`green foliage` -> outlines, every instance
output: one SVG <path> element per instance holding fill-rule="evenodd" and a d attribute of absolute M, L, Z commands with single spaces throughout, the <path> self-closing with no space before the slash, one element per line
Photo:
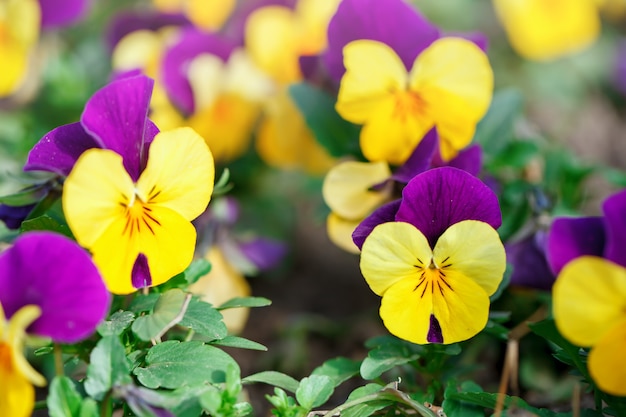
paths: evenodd
<path fill-rule="evenodd" d="M 87 371 L 87 376 L 84 386 L 87 393 L 93 398 L 97 400 L 102 400 L 107 392 L 112 388 L 114 384 L 122 384 L 130 382 L 130 364 L 126 356 L 126 352 L 118 337 L 114 335 L 108 335 L 101 339 L 91 353 L 90 358 L 90 362 Z"/>

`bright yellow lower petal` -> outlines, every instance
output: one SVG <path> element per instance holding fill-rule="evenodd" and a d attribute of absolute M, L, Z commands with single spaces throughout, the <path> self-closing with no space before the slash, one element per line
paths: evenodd
<path fill-rule="evenodd" d="M 27 417 L 31 415 L 34 408 L 35 396 L 35 391 L 33 385 L 22 375 L 15 369 L 12 359 L 12 353 L 9 346 L 0 340 L 0 381 L 2 381 L 0 392 L 0 415 L 4 416 L 21 417 Z"/>
<path fill-rule="evenodd" d="M 553 311 L 557 327 L 564 337 L 579 346 L 594 346 L 607 334 L 626 319 L 626 269 L 602 258 L 589 256 L 584 256 L 575 259 L 566 265 L 560 273 L 553 287 Z"/>
<path fill-rule="evenodd" d="M 390 98 L 397 92 L 405 90 L 408 77 L 407 72 L 401 60 L 390 47 L 380 42 L 369 40 L 357 40 L 346 45 L 343 51 L 346 70 L 341 82 L 336 105 L 336 109 L 343 118 L 354 123 L 361 124 L 368 122 L 380 111 L 380 106 L 389 102 Z"/>
<path fill-rule="evenodd" d="M 504 247 L 496 230 L 486 223 L 473 220 L 467 220 L 451 225 L 438 240 L 433 251 L 436 265 L 445 270 L 446 274 L 450 271 L 460 274 L 479 285 L 487 295 L 492 295 L 497 289 L 502 280 L 506 265 L 506 256 Z"/>
<path fill-rule="evenodd" d="M 222 27 L 224 23 L 232 13 L 236 4 L 236 0 L 187 0 L 186 14 L 191 21 L 197 26 L 204 29 L 213 30 L 217 30 Z"/>
<path fill-rule="evenodd" d="M 245 35 L 245 43 L 250 56 L 257 66 L 268 74 L 280 84 L 288 84 L 301 79 L 298 57 L 299 57 L 299 41 L 297 35 L 299 29 L 293 11 L 286 7 L 274 5 L 259 8 L 250 14 L 246 22 Z"/>
<path fill-rule="evenodd" d="M 244 154 L 249 148 L 252 136 L 252 131 L 260 113 L 260 106 L 243 98 L 237 94 L 223 94 L 218 96 L 210 106 L 195 113 L 188 120 L 188 124 L 204 138 L 209 146 L 216 161 L 223 163 L 229 162 Z"/>
<path fill-rule="evenodd" d="M 28 70 L 28 62 L 31 51 L 38 39 L 40 30 L 40 10 L 39 3 L 35 0 L 9 0 L 0 3 L 0 55 L 2 59 L 2 76 L 0 76 L 0 97 L 8 95 L 15 91 L 20 85 Z"/>
<path fill-rule="evenodd" d="M 580 0 L 576 1 L 566 0 L 494 0 L 494 4 L 497 14 L 505 29 L 512 47 L 521 55 L 526 58 L 536 60 L 549 60 L 584 49 L 597 39 L 600 31 L 600 20 L 597 7 L 592 0 Z"/>
<path fill-rule="evenodd" d="M 426 104 L 428 114 L 434 121 L 442 141 L 457 151 L 465 147 L 471 142 L 476 124 L 484 115 L 489 107 L 493 93 L 493 72 L 486 54 L 475 44 L 465 39 L 449 37 L 437 40 L 416 58 L 410 76 L 410 90 L 419 95 Z"/>
<path fill-rule="evenodd" d="M 626 396 L 626 357 L 623 352 L 626 352 L 626 318 L 618 324 L 612 327 L 593 347 L 588 358 L 588 367 L 592 378 L 601 390 L 612 395 L 621 396 Z"/>
<path fill-rule="evenodd" d="M 215 171 L 213 157 L 204 139 L 191 128 L 181 128 L 157 134 L 150 147 L 147 165 L 137 182 L 137 193 L 142 201 L 168 208 L 175 211 L 188 220 L 192 220 L 201 214 L 206 208 L 210 200 L 213 189 Z"/>
<path fill-rule="evenodd" d="M 331 212 L 327 218 L 327 233 L 331 241 L 340 248 L 350 253 L 357 254 L 361 252 L 352 239 L 352 234 L 362 219 L 354 220 L 348 220 L 340 217 Z"/>
<path fill-rule="evenodd" d="M 149 215 L 157 221 L 155 222 L 147 218 L 145 222 L 140 218 L 129 225 L 125 217 L 116 219 L 90 248 L 93 254 L 93 259 L 102 274 L 109 291 L 116 294 L 127 294 L 138 290 L 132 285 L 131 276 L 132 268 L 139 254 L 144 254 L 147 258 L 152 281 L 151 286 L 159 285 L 185 269 L 192 260 L 196 242 L 196 231 L 192 224 L 178 213 L 166 207 L 156 205 L 147 205 L 150 209 Z"/>
<path fill-rule="evenodd" d="M 370 116 L 363 127 L 360 134 L 360 146 L 364 156 L 369 160 L 374 162 L 383 161 L 393 165 L 402 165 L 410 156 L 423 137 L 433 126 L 433 120 L 421 113 L 403 111 L 398 113 L 399 102 L 404 100 L 402 95 L 389 96 L 384 100 L 379 102 L 375 113 Z"/>
<path fill-rule="evenodd" d="M 353 161 L 347 161 L 333 167 L 327 174 L 323 182 L 322 193 L 325 201 L 332 211 L 341 217 L 351 220 L 362 219 L 388 199 L 391 194 L 393 185 L 390 181 L 388 185 L 378 190 L 372 190 L 373 186 L 378 185 L 389 179 L 391 175 L 391 170 L 386 162 L 368 163 Z"/>
<path fill-rule="evenodd" d="M 124 210 L 123 204 L 132 200 L 134 193 L 134 186 L 130 177 L 122 164 L 122 157 L 113 151 L 98 149 L 90 149 L 83 153 L 79 158 L 64 183 L 62 201 L 64 213 L 69 226 L 78 242 L 85 247 L 91 247 L 111 224 L 116 219 L 124 216 Z"/>
<path fill-rule="evenodd" d="M 218 306 L 233 298 L 250 296 L 251 292 L 250 286 L 243 275 L 237 271 L 229 264 L 221 250 L 214 246 L 207 253 L 205 258 L 211 262 L 211 271 L 189 287 L 190 292 L 200 295 L 201 299 L 215 306 Z M 221 311 L 224 318 L 224 322 L 231 333 L 237 334 L 241 332 L 246 324 L 249 313 L 249 308 L 235 308 Z"/>
<path fill-rule="evenodd" d="M 432 256 L 432 252 L 425 236 L 411 224 L 402 222 L 389 222 L 377 225 L 366 239 L 362 247 L 360 263 L 361 272 L 372 291 L 379 295 L 384 295 L 387 290 L 395 284 L 407 278 L 416 280 L 420 275 L 416 267 L 420 262 L 428 264 Z"/>

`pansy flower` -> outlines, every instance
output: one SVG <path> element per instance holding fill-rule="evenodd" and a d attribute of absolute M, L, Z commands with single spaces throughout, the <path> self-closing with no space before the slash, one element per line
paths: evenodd
<path fill-rule="evenodd" d="M 220 29 L 235 9 L 236 4 L 236 0 L 153 0 L 154 6 L 160 11 L 164 13 L 182 13 L 197 26 L 202 29 L 208 31 L 215 31 Z"/>
<path fill-rule="evenodd" d="M 3 63 L 2 74 L 0 78 L 0 98 L 15 92 L 23 84 L 29 70 L 29 63 L 42 29 L 51 29 L 69 24 L 84 15 L 87 10 L 88 0 L 5 0 L 0 3 L 0 59 Z"/>
<path fill-rule="evenodd" d="M 34 408 L 35 392 L 33 385 L 42 386 L 46 384 L 46 379 L 28 364 L 23 352 L 26 335 L 46 337 L 60 343 L 75 343 L 90 336 L 101 321 L 105 318 L 109 308 L 110 296 L 98 271 L 87 252 L 67 237 L 48 232 L 32 232 L 20 236 L 11 247 L 0 254 L 0 382 L 0 416 L 29 417 Z"/>
<path fill-rule="evenodd" d="M 581 0 L 573 2 L 569 0 L 493 0 L 494 6 L 500 21 L 504 27 L 512 47 L 523 57 L 534 60 L 550 60 L 582 50 L 594 42 L 600 34 L 601 24 L 597 5 L 594 0 Z"/>
<path fill-rule="evenodd" d="M 360 262 L 361 271 L 372 291 L 382 297 L 380 315 L 385 325 L 392 334 L 414 343 L 453 343 L 469 339 L 483 329 L 487 322 L 491 295 L 496 291 L 502 279 L 506 264 L 504 248 L 496 230 L 501 225 L 501 216 L 496 195 L 477 178 L 457 168 L 443 167 L 427 171 L 413 178 L 406 186 L 394 221 L 381 223 L 372 230 L 363 243 Z"/>
<path fill-rule="evenodd" d="M 556 219 L 551 227 L 548 245 L 551 265 L 558 276 L 553 288 L 553 313 L 558 330 L 575 345 L 592 348 L 588 358 L 588 366 L 591 376 L 600 389 L 613 395 L 626 396 L 626 361 L 623 354 L 626 347 L 626 255 L 624 248 L 626 244 L 624 212 L 626 212 L 626 190 L 608 197 L 603 204 L 604 217 L 570 218 Z"/>
<path fill-rule="evenodd" d="M 477 124 L 490 106 L 493 87 L 493 73 L 486 54 L 474 42 L 460 37 L 440 37 L 439 31 L 402 0 L 395 0 L 384 2 L 347 0 L 342 2 L 329 26 L 329 50 L 325 57 L 331 75 L 340 74 L 345 66 L 340 85 L 336 108 L 344 119 L 363 126 L 360 136 L 360 145 L 364 156 L 371 161 L 384 161 L 394 165 L 401 165 L 406 161 L 427 132 L 436 126 L 440 139 L 440 155 L 448 161 L 471 142 Z M 337 65 L 338 48 L 343 52 L 343 66 Z M 393 22 L 388 29 L 381 29 L 380 21 Z M 367 22 L 372 22 L 372 30 L 367 26 Z"/>

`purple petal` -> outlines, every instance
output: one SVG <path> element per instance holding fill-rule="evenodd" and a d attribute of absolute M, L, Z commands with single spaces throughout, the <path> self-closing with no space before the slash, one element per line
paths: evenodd
<path fill-rule="evenodd" d="M 325 68 L 322 60 L 321 55 L 309 55 L 305 56 L 299 56 L 299 62 L 300 70 L 304 79 L 314 84 L 318 84 L 322 82 L 325 78 Z"/>
<path fill-rule="evenodd" d="M 181 35 L 178 41 L 171 47 L 166 52 L 163 59 L 162 69 L 163 73 L 163 84 L 166 91 L 171 100 L 179 109 L 187 114 L 192 114 L 194 111 L 194 102 L 192 90 L 188 78 L 187 73 L 190 62 L 200 54 L 207 53 L 214 55 L 226 61 L 236 45 L 231 41 L 218 35 L 204 32 L 197 29 L 185 29 Z"/>
<path fill-rule="evenodd" d="M 131 272 L 131 282 L 134 288 L 139 289 L 146 287 L 152 286 L 152 280 L 147 258 L 145 254 L 139 253 L 136 259 Z"/>
<path fill-rule="evenodd" d="M 446 163 L 441 158 L 440 154 L 437 152 L 434 157 L 432 163 L 433 167 L 451 166 L 461 169 L 475 176 L 477 176 L 482 168 L 482 150 L 478 144 L 474 144 L 464 149 L 458 153 L 456 157 Z"/>
<path fill-rule="evenodd" d="M 149 10 L 138 12 L 123 12 L 115 16 L 112 20 L 106 31 L 105 37 L 107 45 L 111 51 L 123 37 L 135 31 L 144 30 L 156 31 L 163 27 L 172 26 L 190 26 L 191 22 L 182 14 L 170 14 Z"/>
<path fill-rule="evenodd" d="M 603 256 L 605 242 L 605 228 L 603 219 L 599 217 L 585 217 L 581 218 L 555 218 L 550 228 L 548 239 L 548 262 L 553 273 L 557 275 L 566 264 L 575 258 L 585 255 Z"/>
<path fill-rule="evenodd" d="M 464 220 L 476 220 L 485 222 L 495 228 L 501 226 L 501 214 L 497 198 L 494 192 L 477 178 L 462 170 L 450 167 L 434 168 L 421 174 L 412 179 L 403 190 L 402 202 L 396 216 L 396 221 L 403 221 L 412 224 L 425 235 L 433 248 L 440 235 L 450 226 Z"/>
<path fill-rule="evenodd" d="M 85 130 L 80 123 L 73 123 L 58 127 L 47 134 L 32 148 L 28 155 L 26 164 L 23 169 L 27 171 L 40 170 L 53 172 L 60 175 L 65 176 L 69 174 L 78 158 L 85 150 L 92 148 L 101 147 Z"/>
<path fill-rule="evenodd" d="M 245 37 L 245 28 L 247 20 L 251 13 L 262 7 L 273 5 L 277 5 L 291 8 L 295 8 L 295 0 L 248 0 L 239 2 L 237 7 L 227 22 L 222 30 L 223 35 L 237 45 L 243 45 Z"/>
<path fill-rule="evenodd" d="M 411 68 L 416 57 L 426 48 L 439 37 L 439 30 L 408 4 L 402 0 L 343 0 L 340 4 L 328 27 L 328 48 L 323 58 L 329 74 L 332 79 L 339 82 L 345 71 L 343 63 L 343 49 L 345 45 L 354 40 L 367 39 L 383 42 L 392 48 L 399 56 L 407 68 Z"/>
<path fill-rule="evenodd" d="M 431 167 L 431 162 L 435 153 L 438 143 L 438 136 L 435 128 L 433 128 L 426 134 L 407 161 L 393 173 L 392 178 L 396 181 L 405 184 L 409 182 L 416 175 L 425 171 Z"/>
<path fill-rule="evenodd" d="M 91 2 L 87 0 L 39 0 L 41 11 L 41 24 L 42 28 L 46 29 L 69 25 L 84 16 L 88 10 Z"/>
<path fill-rule="evenodd" d="M 91 335 L 99 323 L 106 317 L 109 308 L 110 296 L 98 271 L 87 252 L 71 240 L 63 236 L 49 232 L 32 232 L 21 235 L 12 246 L 0 255 L 0 301 L 8 318 L 25 305 L 38 305 L 43 313 L 28 329 L 29 333 L 50 337 L 57 342 L 74 343 Z"/>
<path fill-rule="evenodd" d="M 443 337 L 441 328 L 439 323 L 436 317 L 431 313 L 430 320 L 430 324 L 427 336 L 427 341 L 430 343 L 443 343 Z"/>
<path fill-rule="evenodd" d="M 614 76 L 614 80 L 616 88 L 623 94 L 626 95 L 626 40 L 622 40 L 618 46 L 615 53 Z"/>
<path fill-rule="evenodd" d="M 352 234 L 352 239 L 359 249 L 361 249 L 364 241 L 376 226 L 383 223 L 394 221 L 397 212 L 400 206 L 401 200 L 399 199 L 388 203 L 378 208 L 362 221 L 355 229 Z"/>
<path fill-rule="evenodd" d="M 274 267 L 283 259 L 287 252 L 287 245 L 284 243 L 279 241 L 266 238 L 256 238 L 249 241 L 239 243 L 239 248 L 242 254 L 260 270 L 268 270 Z"/>
<path fill-rule="evenodd" d="M 511 277 L 511 285 L 514 285 L 545 290 L 550 290 L 555 280 L 555 276 L 552 272 L 547 262 L 546 255 L 548 236 L 547 232 L 539 231 L 517 242 L 505 245 L 507 259 L 513 266 L 513 271 Z"/>
<path fill-rule="evenodd" d="M 0 204 L 0 221 L 4 222 L 5 225 L 8 229 L 15 230 L 20 228 L 21 224 L 27 217 L 36 205 L 35 203 L 22 206 L 11 206 L 4 204 Z"/>
<path fill-rule="evenodd" d="M 609 197 L 604 201 L 603 208 L 606 237 L 604 253 L 605 258 L 626 267 L 626 189 Z"/>
<path fill-rule="evenodd" d="M 135 76 L 116 80 L 96 92 L 87 103 L 81 117 L 81 122 L 84 128 L 103 148 L 113 150 L 122 156 L 124 165 L 129 174 L 135 182 L 138 178 L 143 168 L 142 163 L 147 152 L 146 141 L 151 139 L 152 127 L 146 127 L 149 123 L 147 118 L 154 81 L 146 76 Z"/>

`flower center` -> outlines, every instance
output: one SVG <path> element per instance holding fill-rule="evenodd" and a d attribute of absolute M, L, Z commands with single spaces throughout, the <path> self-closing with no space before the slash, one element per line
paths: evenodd
<path fill-rule="evenodd" d="M 393 116 L 395 118 L 404 121 L 411 117 L 425 113 L 426 103 L 417 92 L 410 91 L 398 91 L 395 95 L 395 104 Z"/>
<path fill-rule="evenodd" d="M 134 194 L 132 198 L 128 203 L 124 202 L 119 203 L 124 207 L 126 222 L 124 227 L 123 234 L 131 237 L 144 231 L 148 231 L 154 235 L 154 227 L 162 225 L 152 214 L 152 209 L 149 202 L 161 192 L 155 192 L 153 188 L 149 195 L 148 202 L 143 202 L 137 194 Z"/>
<path fill-rule="evenodd" d="M 13 361 L 11 349 L 8 343 L 0 341 L 0 375 L 11 375 L 14 371 Z"/>
<path fill-rule="evenodd" d="M 442 266 L 438 266 L 432 257 L 427 267 L 418 257 L 417 264 L 413 266 L 420 272 L 421 272 L 419 280 L 413 291 L 421 291 L 420 298 L 424 298 L 429 290 L 433 296 L 437 292 L 441 294 L 441 296 L 445 298 L 446 291 L 454 291 L 450 284 L 448 283 L 445 270 L 453 264 L 449 262 L 449 256 L 441 262 Z"/>

